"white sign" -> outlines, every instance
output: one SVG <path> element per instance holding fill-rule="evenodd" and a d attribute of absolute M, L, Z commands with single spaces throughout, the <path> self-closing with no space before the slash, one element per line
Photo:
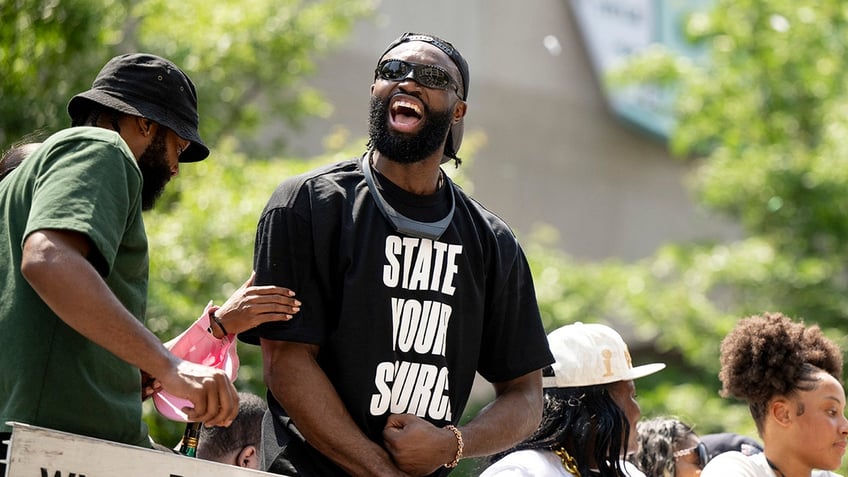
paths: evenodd
<path fill-rule="evenodd" d="M 7 458 L 6 477 L 237 477 L 255 477 L 276 475 L 189 457 L 71 434 L 19 423 L 10 423 L 13 427 Z"/>

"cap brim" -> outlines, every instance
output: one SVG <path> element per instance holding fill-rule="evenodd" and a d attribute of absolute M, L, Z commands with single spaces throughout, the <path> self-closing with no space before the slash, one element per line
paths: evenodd
<path fill-rule="evenodd" d="M 183 163 L 198 162 L 203 160 L 208 157 L 210 152 L 208 148 L 201 143 L 192 141 L 190 146 L 180 155 L 179 162 Z M 188 137 L 183 139 L 189 139 Z"/>
<path fill-rule="evenodd" d="M 567 384 L 559 382 L 560 380 L 555 376 L 543 376 L 543 388 L 567 388 L 589 386 L 603 385 L 621 381 L 638 379 L 658 372 L 667 366 L 663 363 L 653 363 L 630 368 L 625 375 L 617 375 L 598 380 L 594 379 L 586 381 L 573 380 L 574 376 L 568 377 L 571 381 Z"/>
<path fill-rule="evenodd" d="M 635 379 L 647 376 L 655 373 L 665 368 L 667 364 L 661 363 L 652 363 L 638 366 L 630 369 L 628 375 L 629 379 Z"/>

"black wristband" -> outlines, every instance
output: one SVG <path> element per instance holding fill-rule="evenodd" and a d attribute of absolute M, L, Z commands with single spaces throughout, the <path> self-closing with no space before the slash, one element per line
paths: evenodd
<path fill-rule="evenodd" d="M 220 328 L 223 333 L 224 336 L 227 336 L 229 334 L 226 329 L 222 323 L 217 317 L 214 313 L 219 309 L 214 307 L 209 309 L 208 315 L 211 321 L 212 321 Z"/>

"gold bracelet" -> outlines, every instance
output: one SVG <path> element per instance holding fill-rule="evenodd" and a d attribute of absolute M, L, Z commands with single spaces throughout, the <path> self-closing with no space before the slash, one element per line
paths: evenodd
<path fill-rule="evenodd" d="M 445 468 L 455 468 L 458 464 L 463 455 L 464 444 L 461 432 L 453 425 L 448 425 L 445 427 L 453 432 L 457 440 L 457 451 L 455 457 L 453 461 L 444 465 Z"/>

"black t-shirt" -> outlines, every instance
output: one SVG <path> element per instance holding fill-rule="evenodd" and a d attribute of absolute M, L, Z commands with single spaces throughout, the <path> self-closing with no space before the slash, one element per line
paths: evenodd
<path fill-rule="evenodd" d="M 334 386 L 354 420 L 368 437 L 380 444 L 386 417 L 392 413 L 413 413 L 439 426 L 458 422 L 468 400 L 476 371 L 492 383 L 511 380 L 553 362 L 542 326 L 530 272 L 524 255 L 508 226 L 446 179 L 447 187 L 454 187 L 456 207 L 451 224 L 437 241 L 412 237 L 395 232 L 376 206 L 366 184 L 358 160 L 350 160 L 287 180 L 278 187 L 265 209 L 258 225 L 255 253 L 256 285 L 277 284 L 295 290 L 303 306 L 291 321 L 267 323 L 240 336 L 243 341 L 255 343 L 261 338 L 319 344 L 318 362 Z M 446 211 L 451 196 L 443 191 L 418 199 L 430 209 Z M 384 183 L 387 198 L 397 201 L 402 191 Z M 406 205 L 392 204 L 410 214 L 413 198 Z M 419 220 L 433 220 L 423 208 Z"/>

